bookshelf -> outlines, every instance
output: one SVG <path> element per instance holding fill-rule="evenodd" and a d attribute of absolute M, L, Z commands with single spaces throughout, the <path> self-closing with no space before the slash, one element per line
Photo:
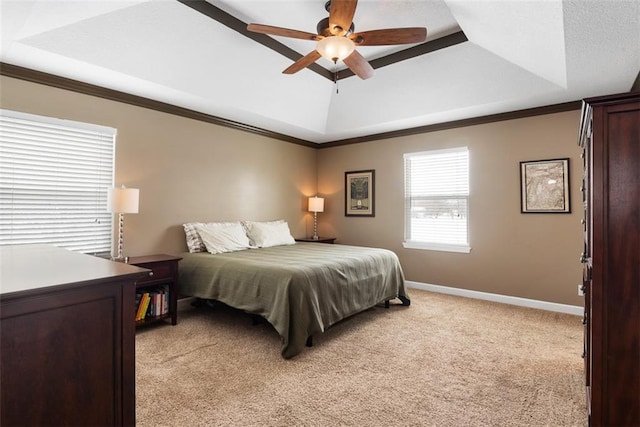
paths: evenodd
<path fill-rule="evenodd" d="M 177 301 L 179 293 L 178 276 L 178 263 L 183 258 L 164 254 L 129 258 L 129 264 L 151 270 L 152 274 L 136 281 L 136 292 L 135 307 L 133 311 L 135 318 L 136 326 L 158 322 L 170 318 L 172 325 L 177 325 Z"/>

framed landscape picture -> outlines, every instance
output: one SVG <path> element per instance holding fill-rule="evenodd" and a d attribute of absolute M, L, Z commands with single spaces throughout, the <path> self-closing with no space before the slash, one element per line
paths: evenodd
<path fill-rule="evenodd" d="M 345 216 L 367 216 L 371 217 L 375 216 L 375 170 L 364 170 L 360 171 L 351 171 L 345 172 Z"/>
<path fill-rule="evenodd" d="M 521 200 L 521 213 L 570 213 L 569 161 L 568 157 L 560 159 L 529 161 L 520 162 Z"/>

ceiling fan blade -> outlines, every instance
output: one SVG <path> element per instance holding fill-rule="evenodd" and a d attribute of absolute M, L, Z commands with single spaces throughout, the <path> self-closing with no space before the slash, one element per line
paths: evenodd
<path fill-rule="evenodd" d="M 425 42 L 427 31 L 425 27 L 411 27 L 409 28 L 401 28 L 374 30 L 355 33 L 348 37 L 357 45 L 361 46 L 392 45 Z"/>
<path fill-rule="evenodd" d="M 293 38 L 311 40 L 319 40 L 324 37 L 319 35 L 302 31 L 272 26 L 251 23 L 247 25 L 247 30 L 258 33 Z"/>
<path fill-rule="evenodd" d="M 347 57 L 343 61 L 356 75 L 362 79 L 368 79 L 374 75 L 374 70 L 367 60 L 355 50 Z"/>
<path fill-rule="evenodd" d="M 315 49 L 311 52 L 295 62 L 282 72 L 285 74 L 293 74 L 307 67 L 316 61 L 322 56 Z"/>
<path fill-rule="evenodd" d="M 331 0 L 329 15 L 329 31 L 334 35 L 344 36 L 349 29 L 353 21 L 353 19 L 357 5 L 357 0 Z"/>

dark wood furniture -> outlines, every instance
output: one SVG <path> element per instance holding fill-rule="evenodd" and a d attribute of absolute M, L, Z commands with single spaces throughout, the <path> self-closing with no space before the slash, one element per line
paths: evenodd
<path fill-rule="evenodd" d="M 333 244 L 336 239 L 335 237 L 320 237 L 316 240 L 315 241 L 312 237 L 298 238 L 294 240 L 297 242 L 303 242 L 322 243 Z"/>
<path fill-rule="evenodd" d="M 584 264 L 583 287 L 585 294 L 585 345 L 584 350 L 589 424 L 593 426 L 609 425 L 622 426 L 640 426 L 640 93 L 628 93 L 619 95 L 587 99 L 583 103 L 579 143 L 583 150 L 584 166 L 583 197 L 585 216 L 583 220 L 585 235 L 584 249 L 579 260 Z"/>
<path fill-rule="evenodd" d="M 149 318 L 136 322 L 137 325 L 157 322 L 170 317 L 172 325 L 177 325 L 177 302 L 179 293 L 178 274 L 178 263 L 183 258 L 170 255 L 160 254 L 154 255 L 129 258 L 129 264 L 152 270 L 152 275 L 139 279 L 136 283 L 136 292 L 142 292 L 146 289 L 151 289 L 160 286 L 166 286 L 169 292 L 169 311 L 165 314 L 158 316 Z"/>
<path fill-rule="evenodd" d="M 4 426 L 21 425 L 135 425 L 135 326 L 130 314 L 134 298 L 135 280 L 149 274 L 148 270 L 46 245 L 19 245 L 0 247 L 0 276 L 2 287 L 0 298 L 0 341 L 1 345 L 0 370 L 0 424 Z"/>

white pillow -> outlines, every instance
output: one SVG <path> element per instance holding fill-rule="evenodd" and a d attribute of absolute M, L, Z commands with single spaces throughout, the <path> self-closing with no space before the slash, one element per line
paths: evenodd
<path fill-rule="evenodd" d="M 208 252 L 213 254 L 237 251 L 247 249 L 251 247 L 251 245 L 241 222 L 227 222 L 225 223 L 215 223 L 197 224 L 195 227 Z"/>
<path fill-rule="evenodd" d="M 259 247 L 255 242 L 252 237 L 252 233 L 255 233 L 254 229 L 256 224 L 263 224 L 272 225 L 286 223 L 282 218 L 278 220 L 266 221 L 242 221 L 243 226 L 253 248 Z"/>
<path fill-rule="evenodd" d="M 247 234 L 253 245 L 257 247 L 269 247 L 283 245 L 290 245 L 295 244 L 295 240 L 291 235 L 287 222 L 283 220 L 276 220 L 278 221 L 261 222 L 245 221 L 244 224 Z"/>

